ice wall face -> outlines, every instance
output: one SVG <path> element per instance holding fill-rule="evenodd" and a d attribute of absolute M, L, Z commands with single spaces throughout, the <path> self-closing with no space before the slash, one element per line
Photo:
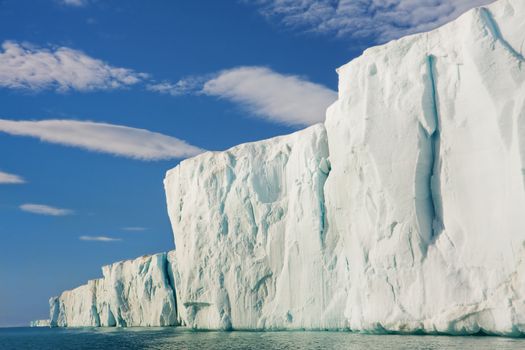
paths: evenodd
<path fill-rule="evenodd" d="M 98 280 L 90 280 L 87 284 L 68 291 L 63 292 L 59 297 L 54 297 L 50 299 L 50 323 L 52 326 L 69 327 L 81 327 L 100 326 L 100 321 L 96 306 L 96 297 Z"/>
<path fill-rule="evenodd" d="M 174 293 L 168 272 L 168 264 L 166 252 L 150 256 L 144 256 L 137 259 L 115 263 L 102 267 L 103 278 L 90 281 L 86 284 L 70 291 L 63 292 L 60 297 L 50 299 L 50 317 L 52 326 L 68 327 L 105 326 L 168 326 L 177 324 L 177 314 Z"/>
<path fill-rule="evenodd" d="M 175 232 L 177 269 L 174 280 L 180 315 L 185 324 L 201 328 L 232 329 L 319 325 L 320 300 L 311 300 L 312 291 L 321 289 L 318 278 L 322 276 L 323 243 L 321 239 L 324 229 L 323 185 L 330 170 L 325 129 L 321 124 L 291 135 L 256 143 L 241 145 L 223 153 L 209 153 L 184 161 L 167 175 L 165 184 L 168 195 L 168 208 Z"/>
<path fill-rule="evenodd" d="M 525 4 L 521 1 L 500 1 L 489 7 L 473 10 L 455 22 L 431 33 L 409 37 L 368 51 L 363 56 L 340 69 L 340 99 L 329 109 L 326 124 L 333 170 L 325 186 L 329 235 L 339 238 L 346 258 L 350 262 L 348 274 L 348 295 L 345 314 L 352 329 L 382 330 L 380 329 L 438 331 L 454 333 L 485 331 L 506 334 L 522 332 L 525 327 L 521 318 L 523 313 L 522 265 L 525 237 L 525 195 L 523 174 L 525 98 L 522 45 L 525 39 Z"/>
<path fill-rule="evenodd" d="M 458 334 L 482 332 L 513 335 L 525 332 L 525 227 L 524 130 L 525 110 L 525 1 L 501 0 L 492 5 L 470 11 L 456 21 L 430 33 L 414 35 L 366 51 L 363 56 L 340 68 L 339 100 L 329 108 L 326 123 L 285 137 L 239 146 L 223 153 L 207 153 L 184 162 L 168 173 L 165 182 L 169 212 L 177 245 L 175 281 L 181 321 L 196 328 L 345 328 L 368 331 L 441 332 Z"/>
<path fill-rule="evenodd" d="M 103 298 L 97 300 L 101 318 L 101 325 L 111 325 L 113 319 L 117 326 L 127 326 L 131 325 L 154 326 L 174 325 L 176 321 L 176 309 L 173 289 L 170 284 L 168 274 L 168 265 L 166 254 L 162 253 L 133 260 L 117 263 L 103 267 L 103 274 L 104 294 Z"/>

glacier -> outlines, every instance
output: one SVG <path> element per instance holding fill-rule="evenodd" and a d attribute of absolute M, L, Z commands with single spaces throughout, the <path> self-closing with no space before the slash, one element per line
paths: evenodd
<path fill-rule="evenodd" d="M 99 279 L 91 280 L 86 284 L 69 291 L 65 291 L 59 296 L 50 299 L 50 325 L 61 327 L 97 327 L 166 326 L 178 325 L 177 311 L 172 280 L 172 263 L 168 261 L 167 252 L 148 256 L 143 256 L 134 260 L 123 261 L 102 267 L 103 277 Z"/>
<path fill-rule="evenodd" d="M 184 161 L 167 173 L 164 182 L 168 212 L 177 249 L 103 267 L 103 277 L 50 299 L 50 326 L 186 326 L 198 329 L 317 330 L 347 330 L 376 333 L 485 334 L 512 336 L 525 335 L 525 111 L 525 2 L 521 0 L 500 0 L 488 6 L 473 9 L 456 20 L 432 32 L 412 35 L 365 51 L 362 56 L 339 68 L 339 99 L 328 109 L 325 122 L 288 135 L 237 146 L 223 152 L 208 152 Z"/>
<path fill-rule="evenodd" d="M 185 160 L 166 174 L 165 183 L 168 211 L 176 242 L 174 280 L 180 323 L 199 329 L 340 329 L 370 332 L 383 332 L 517 335 L 525 333 L 525 79 L 524 62 L 525 30 L 525 3 L 521 0 L 500 0 L 488 6 L 477 8 L 435 31 L 406 37 L 365 51 L 362 56 L 339 68 L 339 98 L 327 111 L 326 122 L 286 136 L 238 146 L 224 152 L 210 152 Z"/>

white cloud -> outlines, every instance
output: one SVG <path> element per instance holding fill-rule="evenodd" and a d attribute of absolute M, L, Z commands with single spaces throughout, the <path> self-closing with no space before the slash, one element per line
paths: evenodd
<path fill-rule="evenodd" d="M 121 241 L 121 239 L 104 236 L 80 236 L 79 239 L 85 241 L 89 241 L 108 242 Z"/>
<path fill-rule="evenodd" d="M 22 184 L 26 182 L 21 176 L 0 171 L 0 184 Z"/>
<path fill-rule="evenodd" d="M 148 230 L 148 228 L 144 227 L 124 227 L 121 229 L 125 231 L 136 232 L 140 232 Z"/>
<path fill-rule="evenodd" d="M 327 87 L 310 82 L 298 76 L 279 74 L 265 67 L 249 66 L 222 71 L 214 78 L 205 83 L 202 90 L 204 94 L 225 98 L 243 106 L 256 115 L 268 120 L 288 125 L 303 126 L 324 121 L 326 108 L 337 99 L 337 93 Z"/>
<path fill-rule="evenodd" d="M 0 131 L 13 135 L 34 137 L 47 142 L 76 147 L 98 152 L 107 153 L 119 156 L 143 160 L 154 160 L 180 158 L 184 158 L 196 155 L 204 151 L 177 138 L 146 130 L 117 125 L 85 121 L 63 120 L 19 121 L 0 119 Z"/>
<path fill-rule="evenodd" d="M 103 89 L 112 89 L 142 83 L 150 91 L 178 96 L 185 94 L 205 94 L 228 99 L 243 106 L 256 115 L 272 121 L 289 125 L 304 126 L 325 120 L 325 108 L 336 99 L 336 93 L 321 85 L 310 82 L 298 76 L 280 74 L 264 67 L 240 67 L 223 71 L 217 74 L 189 77 L 174 83 L 152 81 L 147 74 L 139 73 L 129 69 L 113 67 L 100 60 L 92 58 L 79 51 L 63 47 L 51 50 L 5 40 L 0 51 L 0 87 L 35 90 L 52 89 L 59 91 L 77 90 L 84 91 Z M 37 122 L 22 121 L 18 122 L 0 119 L 0 130 L 17 135 L 34 136 L 46 141 L 81 147 L 93 150 L 142 159 L 158 159 L 179 158 L 194 155 L 203 151 L 180 140 L 142 130 L 97 123 L 52 120 Z"/>
<path fill-rule="evenodd" d="M 471 8 L 488 4 L 495 0 L 260 0 L 255 2 L 260 8 L 261 13 L 270 18 L 276 19 L 287 27 L 296 28 L 307 31 L 336 34 L 341 37 L 362 38 L 371 38 L 380 42 L 401 37 L 408 34 L 431 30 L 454 19 Z"/>
<path fill-rule="evenodd" d="M 186 78 L 174 83 L 166 82 L 148 85 L 148 90 L 177 96 L 187 94 L 202 94 L 227 99 L 242 106 L 254 115 L 270 121 L 292 126 L 305 126 L 324 121 L 326 108 L 337 99 L 337 93 L 322 85 L 313 83 L 294 75 L 288 75 L 277 73 L 266 67 L 254 66 L 244 66 L 222 71 L 214 74 Z"/>
<path fill-rule="evenodd" d="M 130 69 L 115 67 L 87 55 L 82 52 L 65 47 L 60 47 L 51 49 L 41 48 L 28 44 L 22 44 L 11 41 L 4 41 L 0 53 L 0 87 L 19 89 L 28 89 L 32 90 L 53 89 L 60 91 L 77 90 L 82 91 L 114 89 L 139 83 L 148 77 L 147 74 L 136 72 Z"/>
<path fill-rule="evenodd" d="M 88 4 L 89 0 L 58 0 L 64 5 L 77 7 L 81 7 L 84 6 Z"/>
<path fill-rule="evenodd" d="M 23 211 L 41 215 L 58 216 L 62 216 L 71 215 L 75 212 L 69 209 L 58 208 L 46 205 L 40 204 L 27 203 L 19 206 L 19 208 Z"/>

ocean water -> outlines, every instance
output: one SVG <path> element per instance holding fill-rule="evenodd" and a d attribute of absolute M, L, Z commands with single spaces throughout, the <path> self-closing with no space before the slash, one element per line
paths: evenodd
<path fill-rule="evenodd" d="M 368 335 L 345 332 L 197 332 L 182 328 L 129 328 L 125 329 L 107 328 L 88 328 L 70 329 L 48 328 L 0 328 L 0 350 L 15 350 L 33 349 L 37 350 L 86 349 L 156 349 L 160 350 L 177 349 L 197 349 L 201 350 L 216 349 L 337 349 L 364 350 L 442 350 L 454 349 L 465 350 L 525 350 L 525 339 L 519 339 L 481 336 L 463 337 L 435 336 L 377 335 Z"/>

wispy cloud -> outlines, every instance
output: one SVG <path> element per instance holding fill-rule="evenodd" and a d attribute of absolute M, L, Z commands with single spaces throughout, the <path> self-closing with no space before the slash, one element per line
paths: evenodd
<path fill-rule="evenodd" d="M 326 108 L 337 99 L 337 93 L 322 85 L 311 82 L 299 76 L 282 74 L 265 67 L 255 66 L 245 66 L 222 71 L 212 75 L 184 79 L 174 84 L 166 83 L 157 87 L 154 91 L 173 95 L 190 94 L 202 94 L 226 99 L 238 104 L 256 116 L 270 121 L 292 126 L 305 126 L 324 121 Z"/>
<path fill-rule="evenodd" d="M 47 142 L 76 147 L 98 152 L 107 153 L 119 156 L 143 160 L 155 160 L 179 158 L 184 158 L 196 155 L 204 151 L 177 138 L 146 130 L 124 126 L 86 121 L 62 120 L 20 121 L 0 119 L 0 131 L 13 135 L 34 137 Z"/>
<path fill-rule="evenodd" d="M 120 241 L 123 239 L 110 237 L 104 236 L 80 236 L 79 239 L 85 241 L 90 241 L 107 242 L 111 242 Z"/>
<path fill-rule="evenodd" d="M 122 230 L 125 231 L 136 232 L 140 232 L 148 230 L 148 228 L 144 227 L 133 226 L 131 227 L 123 227 Z"/>
<path fill-rule="evenodd" d="M 19 206 L 19 208 L 23 211 L 35 214 L 53 216 L 63 216 L 70 215 L 74 214 L 74 210 L 58 208 L 47 205 L 39 204 L 27 203 Z"/>
<path fill-rule="evenodd" d="M 0 184 L 22 184 L 26 182 L 21 176 L 0 171 Z"/>
<path fill-rule="evenodd" d="M 58 1 L 64 5 L 78 7 L 86 6 L 89 2 L 89 0 L 60 0 Z"/>
<path fill-rule="evenodd" d="M 202 91 L 206 94 L 227 99 L 239 104 L 258 116 L 271 121 L 289 125 L 304 126 L 324 121 L 326 108 L 338 98 L 336 92 L 324 86 L 310 82 L 298 76 L 280 74 L 264 67 L 240 67 L 220 72 L 217 77 L 206 82 Z"/>
<path fill-rule="evenodd" d="M 193 93 L 199 93 L 207 79 L 203 76 L 199 77 L 190 77 L 180 80 L 175 83 L 167 82 L 167 81 L 159 83 L 151 83 L 147 85 L 147 89 L 150 91 L 162 93 L 169 94 L 173 96 L 178 96 Z"/>
<path fill-rule="evenodd" d="M 139 83 L 148 77 L 147 74 L 136 72 L 130 69 L 114 67 L 98 59 L 93 58 L 80 51 L 65 47 L 41 48 L 25 43 L 19 43 L 11 41 L 4 41 L 0 53 L 0 87 L 19 89 L 39 90 L 46 89 L 54 89 L 58 91 L 78 90 L 82 91 L 114 89 Z"/>
<path fill-rule="evenodd" d="M 341 37 L 374 39 L 378 42 L 382 42 L 409 34 L 431 30 L 454 19 L 471 8 L 488 4 L 495 0 L 259 0 L 254 2 L 264 16 L 277 21 L 285 26 L 305 31 L 333 34 Z"/>

